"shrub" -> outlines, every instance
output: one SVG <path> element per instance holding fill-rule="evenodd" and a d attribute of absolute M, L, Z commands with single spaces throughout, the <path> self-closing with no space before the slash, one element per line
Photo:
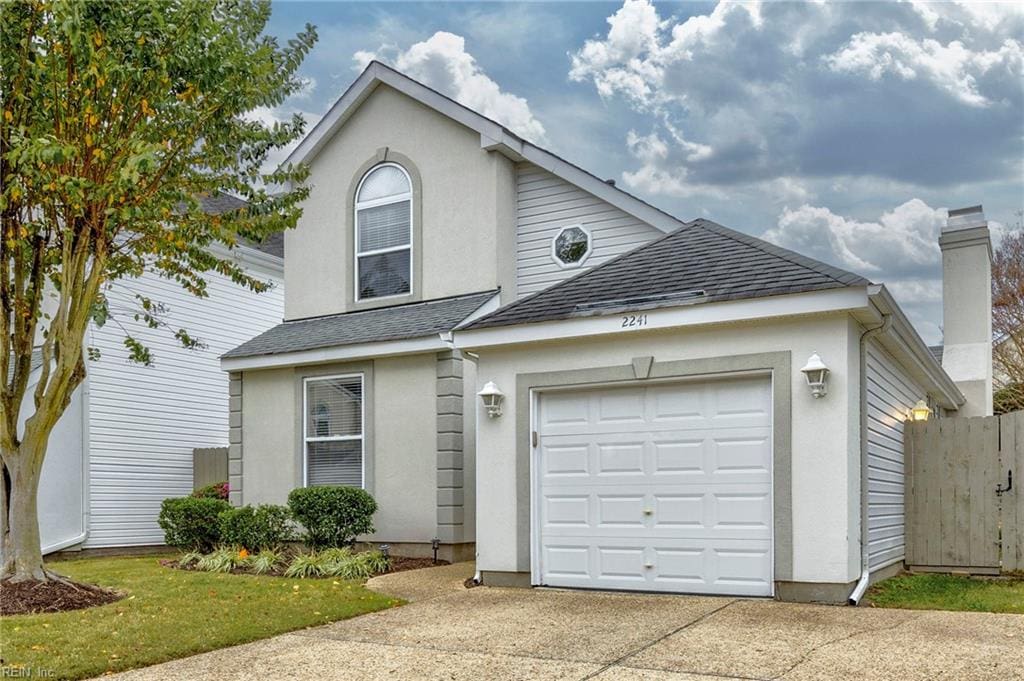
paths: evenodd
<path fill-rule="evenodd" d="M 182 554 L 177 561 L 177 566 L 181 568 L 188 568 L 203 558 L 203 554 L 197 551 L 190 551 Z"/>
<path fill-rule="evenodd" d="M 292 560 L 284 574 L 285 577 L 298 578 L 305 578 L 320 577 L 324 576 L 327 560 L 322 554 L 315 552 L 297 554 Z"/>
<path fill-rule="evenodd" d="M 388 568 L 388 560 L 380 551 L 366 551 L 342 557 L 333 561 L 329 560 L 324 567 L 324 575 L 343 579 L 356 580 L 366 579 L 376 574 L 385 572 Z"/>
<path fill-rule="evenodd" d="M 289 494 L 288 505 L 295 519 L 303 525 L 306 531 L 303 539 L 312 549 L 350 546 L 358 535 L 373 533 L 372 517 L 378 506 L 370 494 L 359 488 L 336 486 L 332 487 L 312 487 L 295 489 Z"/>
<path fill-rule="evenodd" d="M 236 548 L 224 546 L 219 548 L 208 554 L 201 557 L 195 564 L 196 569 L 204 571 L 226 573 L 237 567 L 244 565 L 246 560 L 246 556 L 242 555 Z"/>
<path fill-rule="evenodd" d="M 245 547 L 251 552 L 257 552 L 276 547 L 292 538 L 292 532 L 289 524 L 290 514 L 288 507 L 273 505 L 261 505 L 253 507 L 249 505 L 220 512 L 219 519 L 220 540 L 226 544 Z"/>
<path fill-rule="evenodd" d="M 352 580 L 361 580 L 386 571 L 388 567 L 388 559 L 378 551 L 361 552 L 353 554 L 348 548 L 331 548 L 320 551 L 313 551 L 296 555 L 285 572 L 285 577 L 302 578 L 335 577 Z"/>
<path fill-rule="evenodd" d="M 258 554 L 250 555 L 246 561 L 246 564 L 253 573 L 259 575 L 274 571 L 285 562 L 285 554 L 278 550 L 271 548 L 264 548 Z"/>
<path fill-rule="evenodd" d="M 205 486 L 194 491 L 191 496 L 195 498 L 210 498 L 227 500 L 229 497 L 229 485 L 226 481 Z"/>
<path fill-rule="evenodd" d="M 166 499 L 162 502 L 158 522 L 165 534 L 165 541 L 168 545 L 180 547 L 189 550 L 210 551 L 220 538 L 219 533 L 218 514 L 231 508 L 228 502 L 220 499 L 184 497 Z"/>

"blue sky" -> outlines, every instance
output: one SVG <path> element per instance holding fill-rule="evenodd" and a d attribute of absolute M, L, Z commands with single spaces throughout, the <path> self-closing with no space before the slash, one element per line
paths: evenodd
<path fill-rule="evenodd" d="M 1013 3 L 669 3 L 628 0 L 614 3 L 345 3 L 276 1 L 268 31 L 286 40 L 308 22 L 317 25 L 320 41 L 301 69 L 310 87 L 280 108 L 260 113 L 273 120 L 300 111 L 311 124 L 336 100 L 370 58 L 379 59 L 501 122 L 526 137 L 684 219 L 703 216 L 888 284 L 927 342 L 941 342 L 941 270 L 936 238 L 947 208 L 983 203 L 996 237 L 1015 223 L 1024 204 L 1024 9 Z"/>

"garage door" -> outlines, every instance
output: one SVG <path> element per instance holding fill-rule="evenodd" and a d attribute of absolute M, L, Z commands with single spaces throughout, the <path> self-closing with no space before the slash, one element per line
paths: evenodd
<path fill-rule="evenodd" d="M 535 538 L 539 551 L 537 578 L 542 585 L 570 587 L 767 596 L 772 594 L 771 393 L 769 377 L 746 378 L 542 393 L 539 398 L 535 460 L 537 495 Z"/>

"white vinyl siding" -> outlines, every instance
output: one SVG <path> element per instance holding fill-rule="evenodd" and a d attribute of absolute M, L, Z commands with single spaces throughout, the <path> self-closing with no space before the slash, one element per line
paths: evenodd
<path fill-rule="evenodd" d="M 304 380 L 304 429 L 305 451 L 304 483 L 308 486 L 341 485 L 363 487 L 363 376 L 353 375 L 308 378 Z"/>
<path fill-rule="evenodd" d="M 868 435 L 868 463 L 869 565 L 873 571 L 903 558 L 905 554 L 905 468 L 903 430 L 907 412 L 925 393 L 881 346 L 874 342 L 868 344 L 866 358 Z"/>
<path fill-rule="evenodd" d="M 283 286 L 280 277 L 253 271 L 256 276 L 276 283 L 271 290 L 258 295 L 217 274 L 207 275 L 209 297 L 200 299 L 184 291 L 177 283 L 150 274 L 116 283 L 107 294 L 114 317 L 101 328 L 90 328 L 89 343 L 101 351 L 100 361 L 88 362 L 89 522 L 88 547 L 127 546 L 163 543 L 163 533 L 156 521 L 163 498 L 188 495 L 192 489 L 192 448 L 217 447 L 228 445 L 228 376 L 219 366 L 219 355 L 279 323 L 283 315 Z M 130 317 L 136 292 L 164 305 L 169 328 L 151 329 Z M 152 350 L 153 365 L 147 367 L 130 363 L 124 345 L 125 329 Z M 185 350 L 172 336 L 181 327 L 207 346 L 197 350 Z"/>
<path fill-rule="evenodd" d="M 521 163 L 517 167 L 517 288 L 520 296 L 537 292 L 580 272 L 581 268 L 563 268 L 552 257 L 552 241 L 564 227 L 581 224 L 591 235 L 592 251 L 581 269 L 593 267 L 658 237 L 662 232 L 550 173 L 529 163 Z"/>

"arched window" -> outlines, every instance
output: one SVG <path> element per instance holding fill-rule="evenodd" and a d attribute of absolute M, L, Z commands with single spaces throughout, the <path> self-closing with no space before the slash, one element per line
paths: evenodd
<path fill-rule="evenodd" d="M 355 238 L 356 300 L 362 300 L 411 294 L 412 289 L 412 184 L 406 170 L 393 162 L 374 166 L 361 180 L 356 191 L 355 210 Z"/>

